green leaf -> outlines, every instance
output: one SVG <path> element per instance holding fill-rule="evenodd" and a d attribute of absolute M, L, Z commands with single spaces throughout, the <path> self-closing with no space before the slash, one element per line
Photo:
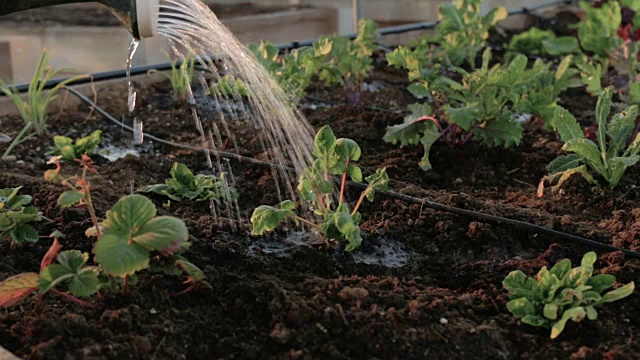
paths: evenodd
<path fill-rule="evenodd" d="M 71 280 L 69 283 L 69 289 L 71 293 L 77 296 L 82 297 L 87 297 L 92 295 L 96 293 L 99 289 L 101 284 L 98 275 L 97 271 L 92 269 L 84 269 L 73 278 Z"/>
<path fill-rule="evenodd" d="M 119 233 L 130 234 L 135 232 L 150 220 L 156 216 L 156 209 L 153 203 L 146 197 L 139 195 L 129 195 L 120 199 L 107 214 L 104 223 L 104 227 L 109 229 L 112 233 Z"/>
<path fill-rule="evenodd" d="M 577 38 L 573 37 L 559 37 L 557 38 L 542 40 L 542 44 L 546 53 L 553 56 L 557 56 L 571 54 L 577 54 L 581 52 L 580 46 Z"/>
<path fill-rule="evenodd" d="M 579 139 L 583 139 L 584 135 L 583 131 L 579 124 L 573 115 L 567 110 L 561 107 L 557 107 L 554 114 L 554 121 L 553 121 L 562 140 L 562 141 L 566 143 L 572 140 Z"/>
<path fill-rule="evenodd" d="M 206 276 L 202 270 L 192 263 L 184 259 L 179 259 L 181 260 L 176 260 L 176 264 L 183 270 L 186 275 L 190 277 L 196 281 L 202 281 L 206 279 Z"/>
<path fill-rule="evenodd" d="M 606 145 L 607 135 L 607 127 L 608 117 L 610 113 L 611 103 L 614 87 L 607 87 L 599 98 L 596 107 L 596 119 L 598 127 L 598 145 L 601 153 L 602 159 L 606 161 L 607 143 Z"/>
<path fill-rule="evenodd" d="M 37 230 L 31 226 L 23 224 L 20 224 L 10 231 L 10 235 L 14 242 L 19 243 L 25 242 L 38 243 L 39 237 Z"/>
<path fill-rule="evenodd" d="M 60 207 L 65 208 L 70 207 L 74 205 L 82 200 L 84 196 L 81 192 L 74 190 L 70 190 L 72 191 L 66 191 L 60 195 L 57 202 Z"/>
<path fill-rule="evenodd" d="M 338 139 L 335 143 L 335 151 L 338 156 L 338 158 L 333 174 L 336 175 L 342 174 L 346 169 L 347 164 L 350 162 L 354 162 L 359 160 L 362 153 L 360 148 L 356 142 L 350 139 L 343 139 Z"/>
<path fill-rule="evenodd" d="M 47 267 L 41 271 L 38 282 L 39 288 L 41 293 L 45 294 L 52 289 L 64 281 L 69 280 L 76 275 L 68 269 L 63 266 L 59 264 L 52 264 Z"/>
<path fill-rule="evenodd" d="M 527 315 L 535 315 L 535 306 L 525 297 L 512 300 L 507 303 L 507 309 L 515 316 L 521 318 Z"/>
<path fill-rule="evenodd" d="M 135 273 L 148 267 L 150 255 L 149 251 L 142 246 L 136 243 L 130 243 L 126 234 L 110 233 L 104 233 L 97 242 L 93 250 L 94 255 L 94 261 L 99 264 L 102 271 L 108 275 L 116 277 L 124 277 Z"/>
<path fill-rule="evenodd" d="M 592 306 L 586 306 L 585 309 L 587 314 L 587 318 L 592 321 L 597 319 L 598 314 L 596 309 Z"/>
<path fill-rule="evenodd" d="M 559 308 L 557 304 L 549 303 L 550 304 L 545 304 L 543 311 L 544 317 L 551 320 L 556 320 L 558 315 L 558 312 Z"/>
<path fill-rule="evenodd" d="M 358 226 L 352 215 L 351 215 L 346 207 L 343 204 L 333 215 L 333 221 L 335 226 L 343 237 L 348 241 L 348 243 L 345 249 L 347 251 L 352 251 L 360 247 L 362 240 Z"/>
<path fill-rule="evenodd" d="M 83 265 L 87 262 L 89 258 L 89 254 L 74 250 L 64 251 L 58 254 L 57 261 L 65 268 L 69 271 L 73 273 L 78 273 Z"/>
<path fill-rule="evenodd" d="M 550 270 L 550 274 L 554 275 L 559 279 L 561 280 L 565 278 L 569 273 L 571 269 L 571 261 L 568 259 L 563 259 L 555 264 Z"/>
<path fill-rule="evenodd" d="M 334 156 L 333 155 L 337 139 L 331 129 L 328 125 L 321 128 L 318 132 L 316 136 L 314 141 L 315 147 L 313 153 L 318 159 L 327 159 Z"/>
<path fill-rule="evenodd" d="M 564 172 L 568 170 L 576 168 L 580 166 L 582 162 L 582 158 L 576 154 L 569 154 L 571 155 L 561 156 L 555 159 L 547 166 L 547 170 L 552 174 Z"/>
<path fill-rule="evenodd" d="M 165 252 L 170 249 L 175 248 L 188 239 L 188 230 L 183 220 L 174 217 L 162 216 L 150 220 L 136 232 L 133 235 L 133 241 L 151 251 L 158 251 Z"/>
<path fill-rule="evenodd" d="M 350 177 L 352 181 L 357 182 L 362 182 L 363 178 L 362 170 L 358 166 L 354 165 L 349 165 L 347 172 L 348 176 Z"/>
<path fill-rule="evenodd" d="M 600 304 L 612 302 L 622 299 L 630 295 L 634 292 L 635 286 L 634 281 L 628 284 L 609 292 L 605 294 L 602 298 L 597 304 Z"/>
<path fill-rule="evenodd" d="M 181 163 L 174 163 L 170 172 L 171 177 L 173 181 L 167 184 L 171 186 L 175 189 L 186 188 L 193 188 L 193 184 L 195 180 L 195 177 L 192 171 L 185 165 Z"/>
<path fill-rule="evenodd" d="M 602 293 L 605 290 L 613 286 L 616 281 L 615 276 L 608 274 L 602 274 L 591 277 L 587 282 L 587 285 L 592 287 L 592 290 L 598 293 Z"/>
<path fill-rule="evenodd" d="M 593 269 L 593 267 L 597 259 L 597 256 L 595 252 L 591 251 L 591 252 L 586 253 L 583 257 L 581 261 L 581 267 L 589 268 Z"/>
<path fill-rule="evenodd" d="M 610 139 L 609 144 L 609 148 L 607 154 L 607 158 L 612 158 L 617 157 L 620 151 L 625 148 L 627 140 L 632 136 L 635 128 L 635 121 L 638 116 L 638 106 L 631 106 L 625 111 L 614 116 L 608 126 L 607 133 Z"/>
<path fill-rule="evenodd" d="M 293 209 L 295 208 L 295 202 L 288 200 L 280 204 L 279 209 L 271 206 L 263 205 L 255 209 L 250 220 L 252 224 L 252 235 L 264 235 L 264 233 L 274 230 L 278 225 L 287 219 L 293 217 L 294 215 Z"/>
<path fill-rule="evenodd" d="M 578 155 L 597 172 L 607 178 L 607 173 L 601 158 L 597 145 L 588 139 L 583 138 L 581 139 L 576 139 L 569 141 L 563 146 L 563 150 L 576 153 Z"/>
<path fill-rule="evenodd" d="M 548 320 L 547 320 L 540 316 L 534 315 L 526 315 L 520 320 L 524 323 L 533 326 L 539 327 L 543 326 L 547 327 L 548 325 Z"/>
<path fill-rule="evenodd" d="M 561 334 L 565 327 L 567 321 L 571 320 L 575 322 L 580 322 L 586 315 L 586 310 L 582 307 L 575 307 L 564 311 L 561 319 L 553 325 L 551 335 L 551 339 L 555 339 Z"/>
<path fill-rule="evenodd" d="M 378 168 L 375 173 L 371 175 L 366 178 L 367 183 L 369 184 L 365 190 L 364 193 L 366 197 L 369 201 L 373 201 L 375 196 L 376 191 L 388 191 L 389 178 L 385 168 L 379 169 Z"/>

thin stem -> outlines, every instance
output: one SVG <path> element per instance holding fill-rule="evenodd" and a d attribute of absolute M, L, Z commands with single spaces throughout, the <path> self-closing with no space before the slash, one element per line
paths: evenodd
<path fill-rule="evenodd" d="M 86 178 L 87 176 L 87 168 L 86 165 L 83 169 L 82 179 L 83 189 L 83 197 L 88 209 L 92 222 L 95 227 L 98 241 L 101 237 L 101 234 L 98 221 L 92 201 L 90 191 L 90 187 Z"/>
<path fill-rule="evenodd" d="M 97 307 L 87 302 L 82 300 L 63 292 L 59 291 L 55 289 L 51 289 L 50 292 L 51 292 L 62 297 L 71 302 L 87 307 L 94 309 L 97 309 Z"/>
<path fill-rule="evenodd" d="M 357 213 L 359 208 L 364 200 L 364 199 L 366 195 L 366 188 L 365 191 L 362 192 L 359 199 L 354 208 L 351 215 L 353 216 Z"/>
<path fill-rule="evenodd" d="M 339 201 L 339 206 L 342 205 L 344 197 L 345 187 L 346 187 L 347 175 L 350 163 L 350 158 L 347 158 L 345 170 L 342 177 L 341 187 Z"/>
<path fill-rule="evenodd" d="M 9 156 L 10 154 L 16 146 L 29 139 L 34 136 L 33 134 L 28 137 L 23 139 L 23 138 L 28 130 L 32 127 L 32 123 L 27 123 L 20 132 L 14 139 L 9 146 L 5 151 L 2 156 L 3 158 Z"/>
<path fill-rule="evenodd" d="M 295 219 L 307 225 L 312 227 L 320 232 L 324 231 L 323 230 L 320 226 L 309 221 L 296 215 L 293 215 Z"/>
<path fill-rule="evenodd" d="M 127 294 L 128 290 L 128 284 L 129 276 L 125 276 L 124 280 L 123 293 L 123 294 Z"/>

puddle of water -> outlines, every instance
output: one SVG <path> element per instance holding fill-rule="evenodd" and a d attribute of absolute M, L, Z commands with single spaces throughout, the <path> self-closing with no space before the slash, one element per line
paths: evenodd
<path fill-rule="evenodd" d="M 248 248 L 249 252 L 256 255 L 260 254 L 267 255 L 271 255 L 280 258 L 288 257 L 297 247 L 310 247 L 309 244 L 312 239 L 313 241 L 313 235 L 305 232 L 289 232 L 288 237 L 286 238 L 274 238 L 276 237 L 263 238 L 252 243 Z"/>
<path fill-rule="evenodd" d="M 386 238 L 379 238 L 374 240 L 368 239 L 364 239 L 363 247 L 353 252 L 352 255 L 356 263 L 360 263 L 368 265 L 376 265 L 391 268 L 400 268 L 405 266 L 410 262 L 412 255 L 411 250 L 403 244 L 392 239 Z"/>
<path fill-rule="evenodd" d="M 112 145 L 108 145 L 99 151 L 100 155 L 105 158 L 111 162 L 114 162 L 118 160 L 123 158 L 128 155 L 133 155 L 139 157 L 141 153 L 136 149 L 132 147 L 120 147 Z"/>

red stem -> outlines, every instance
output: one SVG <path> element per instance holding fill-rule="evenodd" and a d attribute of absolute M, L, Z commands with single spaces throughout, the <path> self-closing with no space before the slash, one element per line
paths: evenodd
<path fill-rule="evenodd" d="M 350 162 L 350 160 L 348 157 L 347 159 L 345 171 L 343 174 L 341 186 L 341 188 L 339 200 L 339 205 L 342 205 L 343 201 L 345 188 L 347 177 L 348 170 Z"/>
<path fill-rule="evenodd" d="M 123 294 L 126 294 L 128 291 L 128 276 L 125 276 L 124 281 Z"/>
<path fill-rule="evenodd" d="M 71 302 L 87 307 L 94 309 L 97 309 L 97 307 L 87 302 L 72 296 L 66 293 L 62 292 L 59 291 L 55 289 L 51 289 L 50 291 L 55 294 L 60 296 Z"/>
<path fill-rule="evenodd" d="M 196 285 L 197 284 L 194 284 L 188 287 L 184 290 L 177 293 L 170 294 L 170 296 L 176 297 L 179 296 L 183 295 L 195 289 Z"/>

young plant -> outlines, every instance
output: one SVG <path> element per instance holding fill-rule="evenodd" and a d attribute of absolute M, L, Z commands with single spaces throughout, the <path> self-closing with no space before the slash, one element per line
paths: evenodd
<path fill-rule="evenodd" d="M 344 199 L 348 178 L 359 183 L 363 180 L 362 170 L 354 163 L 361 157 L 361 149 L 352 139 L 337 139 L 329 126 L 324 126 L 316 135 L 314 153 L 316 159 L 313 165 L 305 170 L 301 176 L 298 188 L 301 197 L 310 204 L 320 222 L 305 219 L 295 213 L 296 203 L 290 200 L 284 201 L 277 207 L 263 205 L 255 209 L 251 218 L 253 229 L 251 234 L 260 235 L 273 230 L 284 221 L 291 220 L 298 225 L 302 223 L 316 230 L 326 238 L 332 240 L 347 240 L 346 251 L 356 250 L 361 244 L 362 240 L 359 227 L 361 215 L 358 211 L 365 198 L 373 202 L 376 191 L 387 191 L 389 179 L 385 169 L 378 169 L 376 173 L 366 178 L 368 186 L 361 194 L 355 206 L 352 211 Z M 332 176 L 340 176 L 341 180 L 339 193 L 336 193 L 332 181 Z"/>
<path fill-rule="evenodd" d="M 69 301 L 88 307 L 96 308 L 91 304 L 77 298 L 80 297 L 87 297 L 97 293 L 101 286 L 98 268 L 93 266 L 85 266 L 90 254 L 74 250 L 59 252 L 62 247 L 56 238 L 54 242 L 41 261 L 40 273 L 24 273 L 8 278 L 0 283 L 0 307 L 8 308 L 18 304 L 34 292 L 38 292 L 42 296 L 50 292 L 60 296 Z M 56 289 L 62 285 L 66 284 L 70 294 Z M 52 263 L 57 260 L 57 265 Z"/>
<path fill-rule="evenodd" d="M 94 154 L 98 146 L 101 142 L 101 130 L 97 130 L 85 137 L 74 140 L 64 136 L 55 136 L 54 139 L 55 149 L 48 155 L 61 156 L 61 160 L 69 161 L 73 161 L 77 159 L 81 159 L 83 154 L 91 155 Z"/>
<path fill-rule="evenodd" d="M 46 84 L 61 73 L 73 70 L 65 68 L 53 69 L 48 65 L 50 60 L 45 48 L 42 54 L 35 72 L 31 80 L 25 100 L 16 87 L 11 87 L 0 79 L 0 91 L 10 98 L 18 109 L 25 125 L 18 135 L 17 134 L 2 156 L 3 157 L 9 156 L 13 149 L 18 145 L 37 135 L 48 133 L 47 126 L 47 117 L 49 108 L 52 102 L 56 99 L 59 92 L 68 84 L 87 76 L 78 76 L 69 78 L 62 81 L 51 89 L 45 90 Z"/>
<path fill-rule="evenodd" d="M 156 217 L 156 208 L 150 200 L 141 195 L 130 195 L 122 198 L 107 212 L 105 222 L 88 232 L 99 236 L 93 250 L 95 262 L 99 264 L 101 271 L 108 276 L 124 278 L 148 267 L 150 263 L 151 252 L 158 252 L 164 256 L 169 256 L 178 250 L 188 237 L 188 231 L 184 221 L 174 217 L 164 216 Z"/>
<path fill-rule="evenodd" d="M 314 47 L 304 47 L 293 50 L 283 55 L 280 55 L 280 50 L 270 42 L 263 41 L 259 44 L 251 44 L 249 47 L 256 56 L 259 61 L 285 91 L 295 104 L 299 103 L 311 83 L 313 76 L 318 73 L 324 60 L 324 54 L 318 53 Z"/>
<path fill-rule="evenodd" d="M 582 258 L 581 266 L 571 269 L 571 260 L 565 259 L 559 262 L 548 271 L 546 266 L 540 270 L 535 278 L 529 277 L 521 271 L 512 271 L 503 282 L 504 288 L 509 291 L 510 300 L 507 304 L 507 309 L 524 323 L 534 326 L 539 326 L 551 328 L 551 338 L 555 339 L 561 334 L 569 320 L 580 322 L 586 317 L 590 320 L 596 320 L 598 315 L 596 307 L 603 304 L 619 300 L 632 294 L 635 286 L 633 282 L 603 294 L 608 289 L 616 284 L 615 276 L 606 274 L 593 275 L 596 256 L 595 252 L 589 252 Z"/>
<path fill-rule="evenodd" d="M 352 41 L 345 37 L 339 36 L 322 37 L 313 45 L 317 55 L 326 54 L 319 75 L 321 80 L 328 84 L 338 84 L 344 87 L 347 93 L 347 101 L 351 104 L 362 104 L 362 89 L 364 82 L 369 75 L 373 67 L 372 65 L 373 61 L 371 57 L 376 47 L 375 41 L 377 37 L 377 26 L 373 20 L 369 19 L 364 19 L 359 22 L 359 29 L 358 36 Z"/>
<path fill-rule="evenodd" d="M 229 189 L 223 174 L 220 178 L 212 175 L 195 174 L 185 165 L 178 162 L 174 163 L 170 172 L 171 178 L 166 180 L 164 184 L 149 185 L 141 188 L 137 191 L 145 193 L 154 193 L 166 196 L 175 201 L 189 200 L 204 201 L 213 200 L 218 201 L 222 198 L 228 197 L 232 199 L 237 199 L 237 194 L 234 189 Z"/>
<path fill-rule="evenodd" d="M 244 81 L 238 78 L 236 78 L 230 75 L 226 75 L 210 86 L 209 92 L 212 94 L 220 95 L 228 97 L 245 97 L 249 96 L 249 91 Z"/>
<path fill-rule="evenodd" d="M 188 54 L 185 58 L 178 66 L 178 60 L 173 60 L 167 52 L 166 54 L 167 58 L 171 61 L 171 70 L 169 73 L 161 72 L 154 70 L 150 70 L 149 74 L 157 73 L 166 78 L 170 81 L 174 96 L 183 99 L 187 96 L 191 85 L 194 79 L 195 69 L 195 59 L 192 54 Z"/>
<path fill-rule="evenodd" d="M 27 206 L 33 198 L 29 195 L 17 195 L 21 187 L 14 188 L 0 189 L 0 239 L 11 239 L 14 243 L 31 242 L 38 242 L 39 238 L 37 231 L 30 224 L 34 222 L 38 222 L 43 219 L 42 214 L 38 212 L 34 206 Z"/>
<path fill-rule="evenodd" d="M 550 174 L 545 178 L 551 183 L 558 179 L 557 190 L 572 174 L 580 174 L 591 183 L 598 184 L 590 172 L 594 172 L 604 179 L 612 189 L 616 187 L 627 169 L 637 164 L 640 160 L 640 134 L 636 135 L 631 144 L 627 146 L 628 142 L 634 133 L 636 119 L 638 115 L 638 106 L 630 106 L 626 111 L 614 115 L 608 122 L 610 111 L 613 88 L 609 87 L 604 90 L 597 103 L 595 113 L 598 127 L 597 136 L 597 144 L 586 138 L 581 127 L 573 115 L 564 108 L 558 107 L 555 112 L 555 124 L 562 140 L 565 144 L 563 149 L 571 154 L 559 157 L 549 164 L 547 168 Z"/>
<path fill-rule="evenodd" d="M 513 36 L 506 48 L 509 50 L 520 52 L 527 54 L 537 54 L 541 55 L 547 53 L 545 47 L 545 42 L 556 38 L 555 34 L 550 30 L 543 30 L 533 26 L 532 28 L 519 34 Z"/>

